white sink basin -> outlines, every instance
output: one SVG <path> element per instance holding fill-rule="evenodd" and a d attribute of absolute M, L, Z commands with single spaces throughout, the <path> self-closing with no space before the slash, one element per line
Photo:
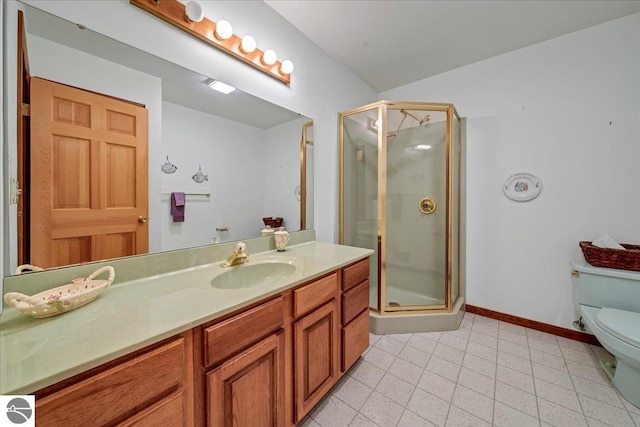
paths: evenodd
<path fill-rule="evenodd" d="M 212 286 L 219 289 L 239 289 L 265 285 L 273 284 L 292 275 L 297 269 L 296 265 L 290 262 L 286 262 L 270 261 L 271 262 L 248 263 L 226 268 L 219 274 L 214 277 L 211 281 Z"/>

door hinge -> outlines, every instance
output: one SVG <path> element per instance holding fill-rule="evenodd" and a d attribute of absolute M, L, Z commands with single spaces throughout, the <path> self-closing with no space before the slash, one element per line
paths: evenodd
<path fill-rule="evenodd" d="M 11 178 L 10 181 L 10 199 L 9 203 L 12 204 L 18 204 L 20 195 L 21 195 L 22 191 L 20 188 L 18 180 L 15 178 Z"/>
<path fill-rule="evenodd" d="M 30 115 L 30 104 L 22 103 L 21 106 L 21 114 L 24 118 L 24 116 L 29 117 Z"/>

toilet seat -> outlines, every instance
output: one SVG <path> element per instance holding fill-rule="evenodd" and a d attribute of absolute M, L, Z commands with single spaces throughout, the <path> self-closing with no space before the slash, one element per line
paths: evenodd
<path fill-rule="evenodd" d="M 632 346 L 640 347 L 640 313 L 622 310 L 607 308 L 603 308 L 598 311 L 595 320 L 598 326 L 608 333 Z"/>

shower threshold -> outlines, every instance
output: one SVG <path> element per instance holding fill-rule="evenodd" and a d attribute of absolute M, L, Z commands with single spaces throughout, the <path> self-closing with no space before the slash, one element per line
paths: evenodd
<path fill-rule="evenodd" d="M 386 334 L 395 334 L 457 330 L 462 320 L 464 313 L 464 297 L 458 297 L 450 313 L 442 312 L 432 313 L 426 312 L 406 313 L 390 314 L 382 315 L 371 310 L 370 313 L 370 332 L 377 335 Z"/>

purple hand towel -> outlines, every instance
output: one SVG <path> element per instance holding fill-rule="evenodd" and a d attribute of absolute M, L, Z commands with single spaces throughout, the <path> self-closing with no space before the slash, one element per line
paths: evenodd
<path fill-rule="evenodd" d="M 173 222 L 184 222 L 185 216 L 185 192 L 172 192 L 171 195 L 171 213 L 173 217 Z"/>

